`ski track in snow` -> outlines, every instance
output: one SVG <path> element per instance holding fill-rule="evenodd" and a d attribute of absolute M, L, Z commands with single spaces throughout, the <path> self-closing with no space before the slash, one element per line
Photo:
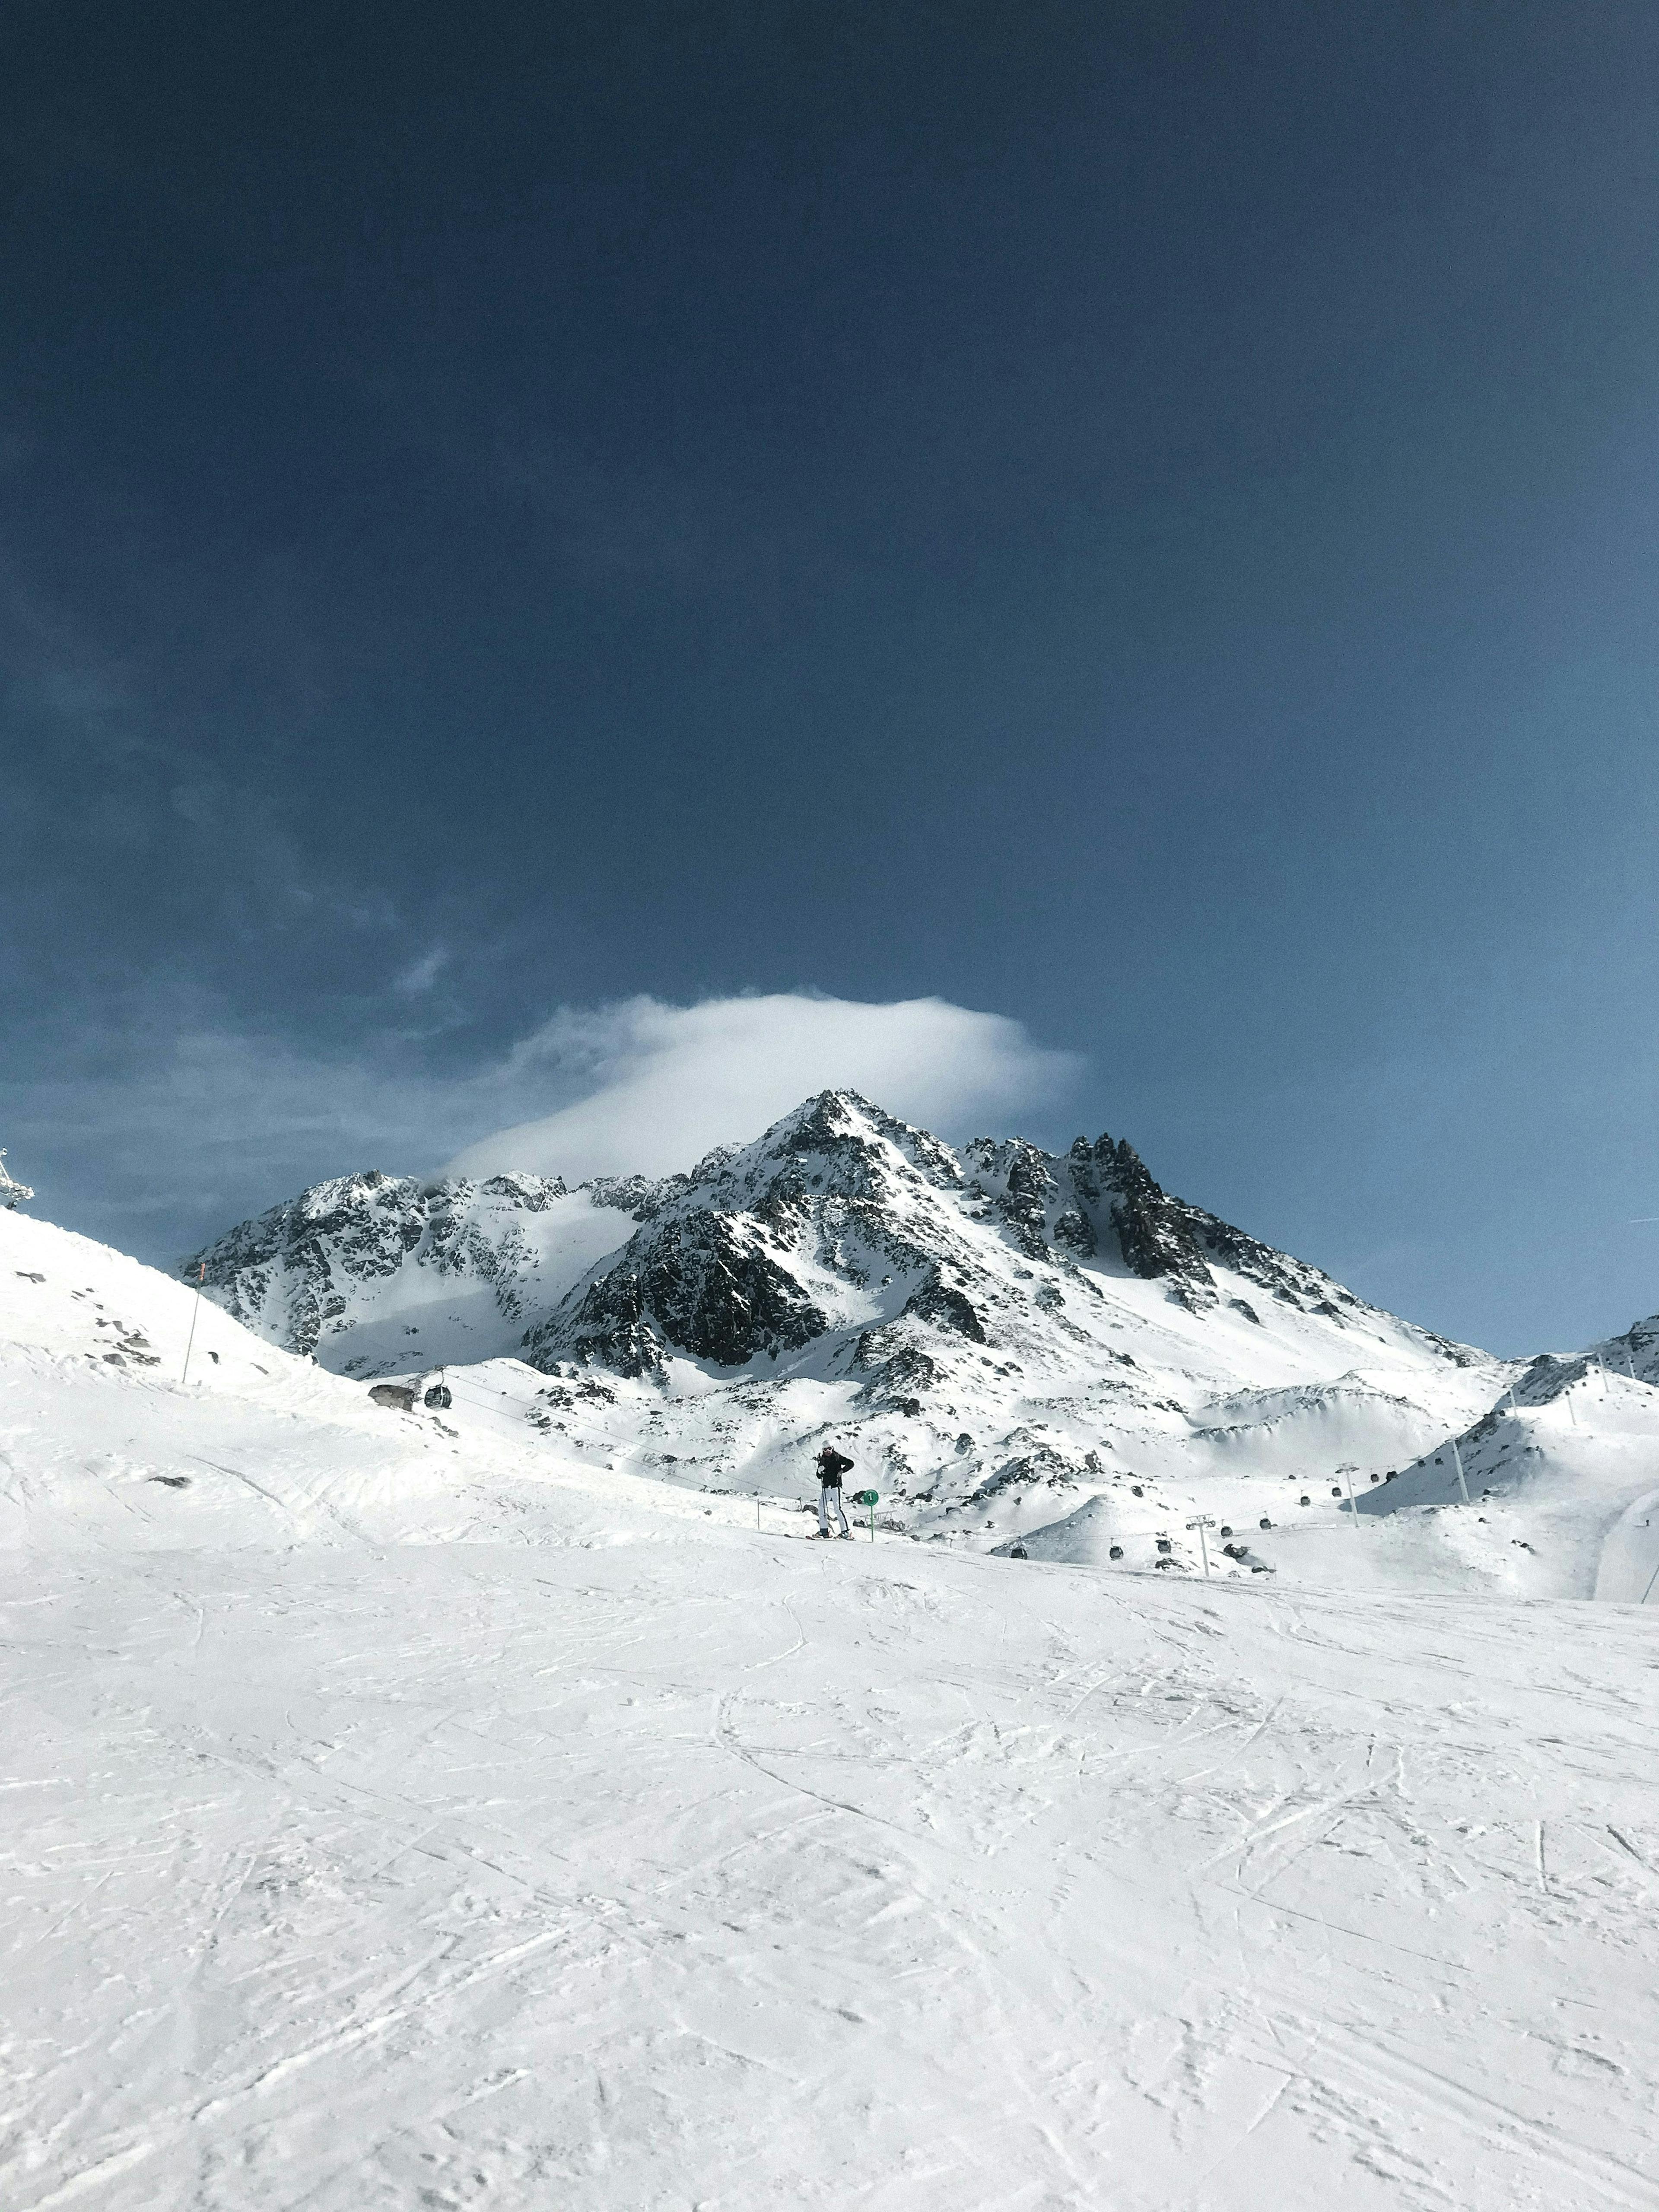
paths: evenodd
<path fill-rule="evenodd" d="M 1659 2124 L 1652 2110 L 1653 1723 L 1635 1693 L 1584 1708 L 1559 1758 L 1563 1660 L 1635 1688 L 1654 1665 L 1652 1624 L 1627 1608 L 1140 1586 L 1107 1591 L 1091 1573 L 873 1548 L 826 1555 L 731 1528 L 597 1552 L 493 1545 L 114 1555 L 55 1565 L 50 1605 L 27 1559 L 3 1581 L 9 2106 L 0 2180 L 8 2204 L 349 2208 L 382 2204 L 1037 2206 L 1659 2206 Z"/>
<path fill-rule="evenodd" d="M 754 1505 L 579 1463 L 554 1443 L 381 1413 L 353 1386 L 270 1349 L 204 1305 L 189 1389 L 174 1379 L 191 1316 L 186 1291 L 62 1231 L 0 1216 L 0 1871 L 3 1872 L 0 2200 L 10 2212 L 335 2212 L 556 2205 L 564 2212 L 750 2212 L 785 2204 L 892 2212 L 1364 2212 L 1659 2211 L 1653 1915 L 1659 1895 L 1655 1698 L 1659 1611 L 1467 1586 L 1347 1589 L 1001 1559 L 896 1538 L 818 1545 L 753 1528 Z M 142 1367 L 106 1362 L 111 1316 L 155 1347 Z M 1389 1540 L 1387 1523 L 1331 1531 L 1331 1549 Z"/>

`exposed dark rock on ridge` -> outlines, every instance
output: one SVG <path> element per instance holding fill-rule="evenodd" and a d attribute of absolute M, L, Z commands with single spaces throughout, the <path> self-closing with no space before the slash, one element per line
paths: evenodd
<path fill-rule="evenodd" d="M 1164 1192 L 1128 1143 L 1103 1135 L 1056 1158 L 1023 1140 L 975 1139 L 960 1155 L 848 1091 L 829 1091 L 808 1102 L 748 1147 L 714 1153 L 690 1174 L 651 1188 L 634 1238 L 525 1339 L 525 1357 L 544 1368 L 574 1358 L 634 1375 L 660 1372 L 671 1351 L 734 1367 L 802 1351 L 821 1340 L 826 1373 L 859 1376 L 866 1403 L 913 1404 L 937 1386 L 950 1346 L 1039 1351 L 1032 1331 L 1082 1342 L 1053 1270 L 1068 1271 L 1081 1289 L 1099 1294 L 1078 1262 L 1116 1262 L 1200 1314 L 1220 1303 L 1210 1261 L 1245 1274 L 1295 1308 L 1341 1319 L 1337 1299 L 1363 1309 L 1328 1278 Z M 1018 1254 L 1048 1271 L 1012 1304 L 961 1228 L 966 1218 L 995 1224 Z M 883 1309 L 859 1325 L 860 1302 Z"/>
<path fill-rule="evenodd" d="M 1022 1139 L 975 1139 L 958 1152 L 848 1091 L 811 1098 L 746 1147 L 717 1147 L 686 1175 L 599 1178 L 576 1189 L 530 1175 L 428 1184 L 371 1173 L 323 1183 L 237 1229 L 182 1267 L 188 1277 L 204 1257 L 208 1286 L 234 1314 L 295 1351 L 313 1352 L 325 1335 L 334 1364 L 387 1374 L 433 1354 L 428 1315 L 455 1302 L 442 1283 L 483 1288 L 511 1333 L 496 1342 L 550 1373 L 566 1364 L 661 1379 L 674 1353 L 729 1370 L 761 1365 L 757 1382 L 789 1370 L 857 1383 L 860 1405 L 906 1408 L 947 1395 L 963 1364 L 1003 1379 L 1074 1370 L 1080 1346 L 1106 1370 L 1133 1360 L 1100 1342 L 1098 1304 L 1114 1273 L 1154 1283 L 1196 1316 L 1223 1307 L 1214 1268 L 1244 1277 L 1291 1309 L 1340 1324 L 1371 1312 L 1329 1278 L 1163 1190 L 1132 1146 L 1105 1133 L 1055 1157 Z M 360 1322 L 379 1329 L 362 1360 L 339 1357 Z M 425 1270 L 412 1305 L 392 1279 Z M 1225 1308 L 1258 1323 L 1261 1316 L 1230 1289 Z"/>
<path fill-rule="evenodd" d="M 829 1328 L 828 1317 L 764 1249 L 762 1237 L 741 1218 L 702 1209 L 633 1239 L 619 1261 L 586 1289 L 572 1310 L 568 1299 L 556 1316 L 525 1336 L 525 1357 L 535 1365 L 559 1354 L 601 1364 L 630 1377 L 661 1370 L 665 1346 L 720 1365 L 736 1366 L 806 1345 Z"/>
<path fill-rule="evenodd" d="M 804 1261 L 856 1287 L 867 1284 L 876 1260 L 896 1273 L 936 1278 L 931 1258 L 900 1231 L 895 1219 L 893 1146 L 908 1176 L 947 1189 L 960 1180 L 949 1148 L 849 1093 L 824 1092 L 743 1150 L 720 1148 L 690 1174 L 655 1186 L 637 1234 L 598 1278 L 572 1291 L 552 1316 L 526 1335 L 524 1357 L 544 1369 L 566 1358 L 604 1364 L 631 1376 L 659 1370 L 667 1349 L 732 1367 L 799 1350 L 830 1330 L 832 1320 L 790 1270 Z M 968 1300 L 934 1284 L 940 1310 L 967 1334 L 978 1324 Z"/>
<path fill-rule="evenodd" d="M 988 1341 L 983 1322 L 970 1300 L 962 1292 L 933 1278 L 912 1294 L 902 1309 L 902 1316 L 928 1321 L 978 1344 Z"/>
<path fill-rule="evenodd" d="M 965 1154 L 977 1171 L 968 1188 L 983 1192 L 1030 1257 L 1047 1256 L 1056 1248 L 1085 1261 L 1114 1246 L 1130 1271 L 1146 1279 L 1168 1279 L 1172 1292 L 1194 1309 L 1214 1302 L 1213 1283 L 1195 1231 L 1211 1218 L 1166 1195 L 1128 1143 L 1103 1134 L 1092 1144 L 1080 1136 L 1064 1158 L 1055 1158 L 1020 1140 L 975 1139 Z"/>

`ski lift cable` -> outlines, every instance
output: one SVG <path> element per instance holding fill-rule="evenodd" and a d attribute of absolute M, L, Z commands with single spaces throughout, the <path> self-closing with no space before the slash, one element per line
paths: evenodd
<path fill-rule="evenodd" d="M 500 1399 L 527 1413 L 536 1410 L 538 1401 L 503 1390 L 487 1395 L 458 1379 L 455 1370 L 447 1366 L 421 1370 L 416 1380 L 417 1383 L 434 1373 L 441 1378 L 441 1385 L 450 1389 L 452 1393 L 485 1411 L 500 1413 L 501 1407 L 491 1401 L 492 1398 Z"/>
<path fill-rule="evenodd" d="M 507 1422 L 517 1428 L 526 1426 L 528 1413 L 533 1409 L 533 1401 L 509 1400 L 507 1405 L 493 1403 L 452 1382 L 447 1384 L 454 1401 L 471 1411 Z M 508 1408 L 514 1407 L 522 1409 L 515 1412 Z"/>
<path fill-rule="evenodd" d="M 491 1403 L 489 1395 L 450 1381 L 448 1386 L 471 1408 L 518 1425 L 514 1418 L 500 1405 Z M 1115 1540 L 1168 1543 L 1172 1552 L 1175 1540 L 1168 1528 L 1149 1525 L 1117 1528 L 1111 1532 Z M 509 1391 L 499 1390 L 491 1395 L 512 1406 L 534 1412 L 540 1401 L 539 1398 L 522 1398 Z M 794 1498 L 773 1493 L 755 1493 L 758 1502 L 769 1502 L 781 1508 L 799 1504 Z M 596 1429 L 591 1440 L 615 1446 L 617 1439 Z M 1271 1533 L 1278 1538 L 1299 1525 L 1275 1523 Z M 1304 1533 L 1310 1524 L 1302 1522 L 1298 1528 Z M 586 1429 L 592 1425 L 584 1422 L 578 1425 Z M 1016 1534 L 1013 1540 L 1024 1540 Z"/>
<path fill-rule="evenodd" d="M 618 1439 L 596 1415 L 578 1412 L 573 1407 L 548 1407 L 545 1393 L 526 1397 L 504 1389 L 490 1389 L 458 1382 L 453 1370 L 442 1370 L 451 1391 L 471 1407 L 500 1419 L 512 1419 L 493 1398 L 520 1409 L 520 1417 L 528 1417 L 543 1409 L 556 1413 L 562 1431 L 574 1430 L 586 1441 L 614 1446 Z"/>
<path fill-rule="evenodd" d="M 493 1395 L 506 1404 L 491 1402 L 489 1398 L 450 1379 L 447 1386 L 454 1395 L 470 1409 L 507 1422 L 519 1429 L 544 1405 L 542 1398 L 523 1398 L 504 1389 Z M 590 1416 L 572 1415 L 568 1409 L 559 1408 L 557 1426 L 562 1435 L 575 1431 L 573 1441 L 615 1449 L 617 1437 Z M 507 1411 L 508 1407 L 519 1409 L 516 1413 Z"/>
<path fill-rule="evenodd" d="M 457 1380 L 454 1373 L 448 1370 L 441 1370 L 451 1389 L 486 1410 L 499 1411 L 499 1407 L 490 1402 L 492 1399 L 499 1399 L 526 1413 L 534 1413 L 544 1401 L 545 1394 L 538 1394 L 534 1396 L 523 1396 L 504 1389 L 487 1392 L 479 1389 L 470 1381 L 465 1383 Z"/>
<path fill-rule="evenodd" d="M 492 1389 L 459 1382 L 453 1370 L 446 1367 L 436 1370 L 456 1397 L 471 1409 L 518 1425 L 522 1419 L 546 1406 L 544 1393 L 528 1397 L 500 1387 Z M 618 1439 L 592 1416 L 575 1413 L 574 1408 L 560 1408 L 562 1433 L 577 1431 L 577 1440 L 618 1447 Z M 1146 1527 L 1114 1528 L 1113 1538 L 1156 1540 L 1169 1534 L 1168 1529 Z M 1305 1533 L 1312 1522 L 1275 1522 L 1271 1532 L 1275 1539 L 1293 1532 Z M 508 1407 L 519 1409 L 516 1416 L 504 1409 Z M 1357 1504 L 1350 1507 L 1357 1520 Z"/>
<path fill-rule="evenodd" d="M 456 1391 L 456 1395 L 483 1413 L 493 1413 L 496 1420 L 528 1420 L 538 1408 L 534 1398 L 515 1398 L 506 1391 L 501 1394 L 504 1405 L 493 1405 L 469 1391 Z M 583 1420 L 578 1416 L 574 1425 L 583 1434 L 592 1431 L 596 1441 L 603 1433 L 597 1422 Z M 564 1419 L 564 1428 L 572 1427 L 564 1407 L 560 1407 L 560 1416 Z M 514 1411 L 507 1411 L 507 1407 L 514 1407 Z"/>

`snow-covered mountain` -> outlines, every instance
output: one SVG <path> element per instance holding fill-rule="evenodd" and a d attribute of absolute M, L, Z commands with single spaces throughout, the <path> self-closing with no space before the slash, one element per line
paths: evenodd
<path fill-rule="evenodd" d="M 1401 1329 L 1328 1277 L 1163 1192 L 1127 1143 L 1081 1139 L 1059 1158 L 1019 1140 L 977 1139 L 959 1153 L 852 1094 L 829 1091 L 799 1107 L 745 1149 L 720 1148 L 686 1176 L 599 1179 L 575 1188 L 529 1174 L 422 1183 L 374 1171 L 328 1180 L 237 1229 L 180 1264 L 187 1280 L 204 1266 L 210 1294 L 259 1334 L 338 1371 L 367 1374 L 530 1349 L 545 1355 L 566 1349 L 623 1374 L 657 1373 L 675 1352 L 730 1368 L 797 1351 L 841 1329 L 912 1321 L 981 1341 L 988 1318 L 948 1296 L 953 1284 L 1004 1308 L 1038 1304 L 1037 1334 L 1070 1336 L 1054 1282 L 1024 1293 L 1030 1260 L 1074 1280 L 1125 1276 L 1161 1283 L 1165 1298 L 1200 1315 L 1223 1304 L 1253 1324 L 1262 1318 L 1241 1290 L 1341 1325 L 1365 1316 Z M 1480 1356 L 1410 1328 L 1405 1340 L 1465 1365 Z"/>
<path fill-rule="evenodd" d="M 648 1200 L 655 1185 L 593 1182 L 571 1193 L 562 1182 L 528 1175 L 423 1183 L 374 1170 L 327 1180 L 238 1228 L 182 1264 L 184 1279 L 193 1283 L 204 1265 L 206 1291 L 235 1318 L 270 1342 L 341 1373 L 366 1376 L 395 1373 L 413 1365 L 475 1360 L 517 1352 L 530 1318 L 540 1319 L 593 1264 L 628 1239 L 632 1209 Z"/>
<path fill-rule="evenodd" d="M 0 1552 L 168 1551 L 317 1543 L 351 1547 L 452 1538 L 544 1540 L 547 1507 L 557 1509 L 558 1540 L 614 1540 L 619 1516 L 753 1526 L 753 1510 L 609 1472 L 601 1481 L 524 1422 L 407 1414 L 374 1403 L 366 1389 L 271 1345 L 164 1274 L 107 1247 L 16 1211 L 0 1210 Z"/>
<path fill-rule="evenodd" d="M 717 1489 L 799 1496 L 825 1435 L 842 1440 L 891 1525 L 985 1547 L 1014 1542 L 1091 1502 L 1095 1534 L 1184 1565 L 1199 1555 L 1180 1522 L 1200 1505 L 1231 1523 L 1310 1522 L 1339 1534 L 1333 1490 L 1370 1486 L 1481 1415 L 1518 1370 L 1370 1306 L 1325 1274 L 1164 1191 L 1128 1144 L 1104 1136 L 1056 1157 L 1015 1139 L 951 1147 L 847 1091 L 810 1099 L 746 1147 L 717 1150 L 688 1175 L 580 1186 L 516 1175 L 426 1184 L 367 1174 L 319 1185 L 181 1263 L 232 1314 L 269 1340 L 360 1379 L 444 1366 L 457 1402 L 531 1424 L 600 1463 Z"/>

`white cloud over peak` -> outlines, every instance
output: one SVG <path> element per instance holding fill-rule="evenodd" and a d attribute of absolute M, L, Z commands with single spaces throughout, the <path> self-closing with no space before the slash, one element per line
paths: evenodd
<path fill-rule="evenodd" d="M 571 1182 L 599 1172 L 665 1172 L 691 1165 L 717 1142 L 746 1142 L 803 1099 L 828 1086 L 848 1086 L 948 1138 L 1009 1131 L 1016 1115 L 1069 1089 L 1081 1062 L 1035 1046 L 1017 1022 L 931 999 L 877 1006 L 792 993 L 675 1006 L 648 998 L 560 1012 L 505 1053 L 471 1065 L 432 1066 L 422 1036 L 405 1023 L 345 1051 L 244 1029 L 198 993 L 157 977 L 124 1003 L 65 1002 L 49 1024 L 36 1023 L 0 1076 L 0 1139 L 11 1146 L 10 1166 L 39 1193 L 34 1211 L 162 1263 L 324 1177 L 371 1167 L 426 1176 L 450 1153 L 471 1173 L 506 1167 L 562 1174 Z M 431 955 L 407 971 L 397 999 L 406 1014 L 439 979 L 440 960 Z"/>
<path fill-rule="evenodd" d="M 947 1135 L 962 1135 L 1063 1090 L 1081 1068 L 1078 1056 L 1037 1048 L 1018 1022 L 933 998 L 875 1005 L 795 993 L 672 1005 L 641 996 L 593 1012 L 562 1012 L 515 1048 L 502 1073 L 506 1087 L 520 1093 L 544 1081 L 549 1091 L 580 1094 L 544 1117 L 520 1122 L 464 1148 L 447 1171 L 476 1176 L 514 1170 L 562 1176 L 571 1182 L 598 1174 L 635 1170 L 654 1175 L 687 1168 L 718 1143 L 749 1140 L 805 1098 L 829 1087 L 855 1089 L 896 1114 Z"/>

